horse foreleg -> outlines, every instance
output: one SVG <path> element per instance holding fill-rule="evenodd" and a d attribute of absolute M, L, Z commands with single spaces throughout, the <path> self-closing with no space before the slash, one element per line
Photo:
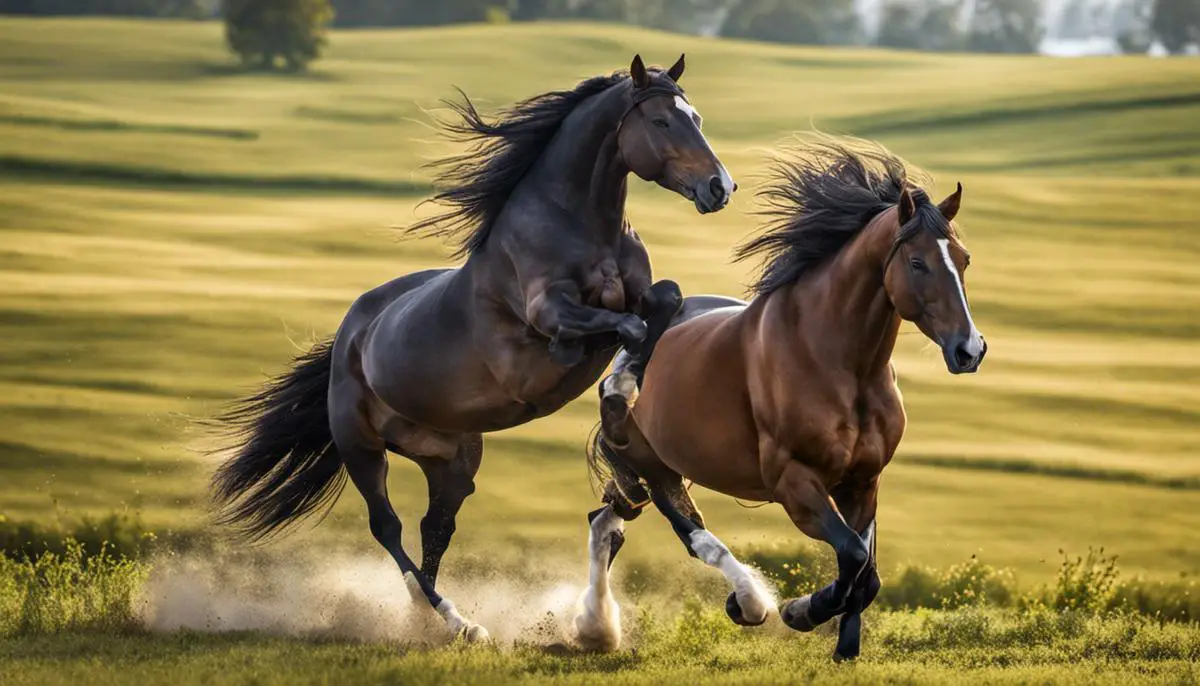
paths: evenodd
<path fill-rule="evenodd" d="M 808 596 L 787 601 L 779 613 L 786 625 L 800 631 L 809 631 L 849 609 L 851 594 L 866 570 L 870 559 L 869 547 L 860 535 L 847 523 L 822 484 L 808 467 L 797 461 L 789 461 L 775 488 L 776 499 L 782 504 L 795 525 L 807 535 L 831 543 L 836 553 L 839 570 L 837 579 L 830 585 Z M 847 624 L 847 631 L 856 635 L 860 625 L 856 612 L 855 619 Z M 857 647 L 857 639 L 847 635 L 846 647 Z M 835 653 L 835 659 L 856 657 L 850 654 Z"/>
<path fill-rule="evenodd" d="M 665 488 L 653 484 L 650 489 L 652 500 L 661 513 L 667 518 L 676 534 L 687 549 L 688 553 L 720 571 L 733 588 L 726 604 L 726 612 L 735 623 L 746 626 L 754 626 L 764 623 L 774 600 L 764 585 L 733 554 L 727 546 L 695 520 L 681 512 Z M 696 509 L 695 516 L 699 520 L 699 513 Z"/>
<path fill-rule="evenodd" d="M 560 281 L 549 285 L 529 299 L 526 310 L 526 319 L 535 329 L 551 339 L 550 351 L 555 360 L 566 367 L 580 363 L 585 354 L 583 337 L 592 335 L 616 332 L 623 346 L 635 346 L 645 339 L 647 331 L 646 323 L 637 315 L 593 307 L 584 304 L 578 285 L 572 281 Z"/>

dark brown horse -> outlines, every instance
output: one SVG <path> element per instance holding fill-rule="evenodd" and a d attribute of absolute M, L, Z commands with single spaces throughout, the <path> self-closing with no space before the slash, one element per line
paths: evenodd
<path fill-rule="evenodd" d="M 751 626 L 765 621 L 771 602 L 763 587 L 705 527 L 683 484 L 683 478 L 738 498 L 780 503 L 800 531 L 834 546 L 839 569 L 837 580 L 817 593 L 785 602 L 779 610 L 785 624 L 803 632 L 842 614 L 835 659 L 853 658 L 859 653 L 861 614 L 881 588 L 875 561 L 875 518 L 880 475 L 896 451 L 905 427 L 905 414 L 891 359 L 901 320 L 911 321 L 941 348 L 950 373 L 975 372 L 987 348 L 972 320 L 962 281 L 969 257 L 952 223 L 959 208 L 962 186 L 937 206 L 906 174 L 902 162 L 877 146 L 860 153 L 835 142 L 819 141 L 778 167 L 779 180 L 764 192 L 774 218 L 763 233 L 740 248 L 738 256 L 766 258 L 751 303 L 711 296 L 688 298 L 650 360 L 639 396 L 630 354 L 620 353 L 613 374 L 602 385 L 602 427 L 592 459 L 609 467 L 604 508 L 591 514 L 593 581 L 577 623 L 581 642 L 592 647 L 611 647 L 620 641 L 604 570 L 623 541 L 622 520 L 633 518 L 651 500 L 669 520 L 690 554 L 721 570 L 733 586 L 726 608 L 733 621 Z"/>
<path fill-rule="evenodd" d="M 736 186 L 699 131 L 700 120 L 677 83 L 684 70 L 683 57 L 668 71 L 648 71 L 636 56 L 629 72 L 588 79 L 571 90 L 544 94 L 518 105 L 493 122 L 481 118 L 468 99 L 455 108 L 463 119 L 450 130 L 475 145 L 466 155 L 449 160 L 438 199 L 453 206 L 447 214 L 416 224 L 414 231 L 456 238 L 466 262 L 458 269 L 435 269 L 402 276 L 361 296 L 350 309 L 336 335 L 299 358 L 292 369 L 226 415 L 241 445 L 214 477 L 214 498 L 222 508 L 219 519 L 257 540 L 333 503 L 348 475 L 367 503 L 371 533 L 397 562 L 411 590 L 417 586 L 454 632 L 473 640 L 488 635 L 435 591 L 436 578 L 463 500 L 472 493 L 482 454 L 482 433 L 504 429 L 553 413 L 596 382 L 620 344 L 635 350 L 653 344 L 679 306 L 681 295 L 671 281 L 652 285 L 648 253 L 624 215 L 630 172 L 689 198 L 702 214 L 725 207 Z M 401 546 L 401 524 L 387 496 L 388 450 L 419 464 L 428 482 L 429 506 L 421 525 L 423 559 L 419 568 Z"/>

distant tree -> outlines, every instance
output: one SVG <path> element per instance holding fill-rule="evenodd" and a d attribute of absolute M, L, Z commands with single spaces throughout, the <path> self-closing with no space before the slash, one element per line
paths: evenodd
<path fill-rule="evenodd" d="M 1041 19 L 1041 7 L 1038 0 L 976 0 L 973 14 L 967 32 L 967 48 L 973 51 L 999 53 L 1031 53 L 1037 50 L 1045 31 Z"/>
<path fill-rule="evenodd" d="M 513 0 L 510 4 L 510 13 L 513 20 L 524 21 L 547 19 L 556 19 L 570 17 L 573 13 L 571 0 Z"/>
<path fill-rule="evenodd" d="M 196 18 L 206 15 L 205 10 L 197 0 L 0 0 L 0 14 L 55 16 L 60 15 L 76 16 L 93 15 L 140 16 L 147 17 L 189 17 Z"/>
<path fill-rule="evenodd" d="M 1200 43 L 1200 0 L 1157 0 L 1155 5 L 1151 22 L 1151 29 L 1167 50 L 1173 54 L 1183 54 L 1191 43 Z"/>
<path fill-rule="evenodd" d="M 1115 8 L 1113 21 L 1116 40 L 1122 51 L 1127 54 L 1145 54 L 1153 43 L 1154 37 L 1150 26 L 1154 4 L 1153 0 L 1121 0 Z"/>
<path fill-rule="evenodd" d="M 879 46 L 935 51 L 961 50 L 963 46 L 963 33 L 958 22 L 961 11 L 961 0 L 887 0 L 883 6 L 879 32 L 875 40 Z"/>
<path fill-rule="evenodd" d="M 334 15 L 328 0 L 225 0 L 223 6 L 227 42 L 247 66 L 269 70 L 277 67 L 280 61 L 290 71 L 299 70 L 318 57 L 326 42 L 326 29 Z"/>
<path fill-rule="evenodd" d="M 721 29 L 721 35 L 782 43 L 820 44 L 850 44 L 863 42 L 863 28 L 853 0 L 743 0 L 731 8 Z"/>

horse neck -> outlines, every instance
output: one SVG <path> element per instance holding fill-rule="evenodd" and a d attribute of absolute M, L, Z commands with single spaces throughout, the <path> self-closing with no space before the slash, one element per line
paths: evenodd
<path fill-rule="evenodd" d="M 623 116 L 628 108 L 628 80 L 622 82 L 583 102 L 567 117 L 537 164 L 535 173 L 546 181 L 547 193 L 559 207 L 565 208 L 580 220 L 579 224 L 601 241 L 612 241 L 626 228 L 625 209 L 629 169 L 620 155 L 617 133 Z"/>
<path fill-rule="evenodd" d="M 796 315 L 787 319 L 799 329 L 796 333 L 807 341 L 809 352 L 826 368 L 847 370 L 861 378 L 876 374 L 888 368 L 899 330 L 900 318 L 890 300 L 884 284 L 885 267 L 897 229 L 896 210 L 890 209 L 874 218 L 849 244 L 809 278 L 802 278 L 788 288 L 788 305 Z"/>

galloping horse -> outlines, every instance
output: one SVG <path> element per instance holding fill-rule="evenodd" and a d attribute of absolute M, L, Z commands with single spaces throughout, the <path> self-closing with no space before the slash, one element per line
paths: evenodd
<path fill-rule="evenodd" d="M 634 354 L 619 353 L 613 374 L 602 384 L 602 422 L 590 457 L 599 476 L 606 479 L 603 508 L 590 514 L 592 580 L 576 623 L 581 643 L 590 648 L 612 648 L 620 643 L 619 612 L 607 586 L 608 568 L 624 540 L 623 520 L 634 518 L 650 500 L 668 519 L 690 554 L 721 570 L 734 588 L 725 607 L 738 624 L 755 625 L 766 620 L 770 601 L 763 587 L 706 527 L 682 482 L 684 478 L 739 499 L 779 502 L 800 532 L 833 545 L 838 563 L 838 579 L 817 593 L 784 603 L 780 616 L 789 627 L 803 632 L 842 614 L 835 660 L 858 656 L 862 613 L 881 588 L 875 561 L 875 518 L 880 475 L 901 441 L 906 419 L 891 359 L 901 320 L 910 321 L 940 347 L 951 374 L 976 372 L 987 350 L 968 308 L 962 277 L 970 258 L 952 222 L 960 206 L 962 186 L 937 206 L 909 178 L 902 162 L 878 146 L 861 151 L 824 139 L 801 151 L 797 159 L 777 164 L 778 180 L 764 192 L 772 219 L 763 232 L 738 249 L 739 258 L 765 257 L 752 302 L 714 296 L 688 297 L 650 359 L 639 396 Z"/>
<path fill-rule="evenodd" d="M 628 72 L 587 79 L 571 90 L 543 94 L 517 105 L 493 122 L 484 120 L 464 94 L 452 132 L 475 146 L 465 155 L 449 159 L 437 199 L 453 206 L 446 214 L 415 224 L 411 231 L 455 238 L 465 262 L 460 268 L 427 270 L 403 276 L 363 294 L 351 307 L 336 335 L 297 358 L 292 369 L 223 415 L 241 446 L 212 478 L 219 522 L 235 526 L 250 539 L 261 539 L 333 504 L 349 476 L 366 501 L 371 533 L 398 563 L 411 592 L 416 586 L 454 632 L 474 641 L 488 635 L 434 590 L 440 563 L 455 529 L 456 513 L 472 491 L 482 456 L 482 433 L 512 427 L 554 412 L 595 383 L 621 343 L 631 350 L 653 343 L 680 305 L 681 295 L 672 281 L 652 285 L 648 253 L 624 216 L 629 173 L 688 197 L 702 214 L 726 206 L 736 186 L 700 132 L 700 118 L 677 83 L 684 70 L 683 56 L 668 71 L 648 70 L 637 56 Z M 421 526 L 423 560 L 419 568 L 401 546 L 401 523 L 386 495 L 387 450 L 416 461 L 428 481 L 429 505 Z"/>

